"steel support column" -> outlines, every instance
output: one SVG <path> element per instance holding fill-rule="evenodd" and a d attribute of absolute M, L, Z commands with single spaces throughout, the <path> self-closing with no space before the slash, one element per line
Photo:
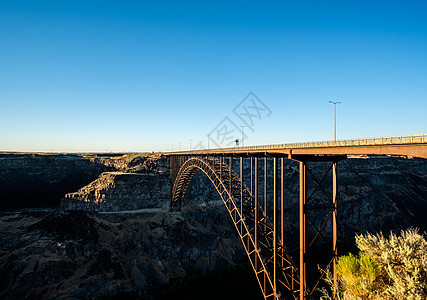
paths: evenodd
<path fill-rule="evenodd" d="M 255 170 L 254 179 L 254 229 L 254 238 L 255 248 L 258 253 L 258 224 L 259 220 L 258 199 L 258 159 L 256 156 L 254 159 L 254 172 Z M 255 262 L 255 268 L 257 268 L 257 259 Z"/>
<path fill-rule="evenodd" d="M 243 192 L 244 188 L 243 177 L 243 158 L 241 155 L 240 160 L 240 213 L 243 219 Z M 243 232 L 243 222 L 241 222 L 241 232 Z"/>
<path fill-rule="evenodd" d="M 232 171 L 233 165 L 233 158 L 231 157 L 229 157 L 229 190 L 231 195 L 232 193 L 232 175 L 233 169 Z"/>
<path fill-rule="evenodd" d="M 267 157 L 265 157 L 264 160 L 264 220 L 264 231 L 267 231 L 266 223 L 267 217 L 267 180 Z"/>
<path fill-rule="evenodd" d="M 306 254 L 306 218 L 305 214 L 306 206 L 306 162 L 300 162 L 300 186 L 299 209 L 299 226 L 300 232 L 299 236 L 300 244 L 299 274 L 300 280 L 300 300 L 306 299 L 306 264 L 305 260 Z"/>
<path fill-rule="evenodd" d="M 282 245 L 284 244 L 284 158 L 281 158 L 280 175 L 281 184 L 280 187 L 280 221 L 281 219 L 280 225 L 280 229 L 281 239 Z M 282 259 L 281 264 L 283 267 L 284 261 L 284 247 L 282 246 L 281 249 L 281 253 Z"/>
<path fill-rule="evenodd" d="M 253 193 L 253 157 L 250 157 L 250 171 L 251 175 L 250 180 L 250 191 L 252 195 Z"/>
<path fill-rule="evenodd" d="M 337 275 L 336 267 L 337 259 L 337 239 L 338 235 L 337 218 L 337 189 L 338 185 L 337 181 L 338 171 L 338 163 L 334 161 L 333 166 L 333 193 L 332 197 L 334 209 L 333 210 L 332 222 L 333 232 L 333 246 L 332 244 L 333 252 L 333 259 L 332 266 L 333 270 L 334 292 L 334 296 L 333 294 L 334 299 L 337 299 L 338 282 Z"/>
<path fill-rule="evenodd" d="M 273 280 L 274 298 L 276 299 L 278 295 L 277 286 L 278 260 L 277 262 L 278 242 L 278 189 L 279 191 L 278 184 L 278 161 L 277 157 L 273 157 L 273 162 L 274 166 L 273 167 L 273 195 L 274 193 L 273 199 L 274 203 L 273 204 L 273 231 L 274 229 L 273 238 Z"/>

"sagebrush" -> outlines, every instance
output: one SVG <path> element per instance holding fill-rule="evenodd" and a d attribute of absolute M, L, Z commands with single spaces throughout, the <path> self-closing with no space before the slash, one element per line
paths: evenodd
<path fill-rule="evenodd" d="M 391 233 L 388 237 L 384 237 L 382 233 L 358 235 L 356 237 L 356 244 L 360 251 L 357 256 L 350 254 L 339 258 L 337 264 L 338 287 L 334 287 L 330 272 L 326 271 L 326 281 L 336 294 L 338 299 L 348 300 L 359 299 L 395 299 L 416 300 L 427 299 L 427 242 L 425 236 L 419 233 L 417 229 L 407 229 L 398 235 Z M 331 299 L 330 294 L 324 289 L 322 299 Z"/>

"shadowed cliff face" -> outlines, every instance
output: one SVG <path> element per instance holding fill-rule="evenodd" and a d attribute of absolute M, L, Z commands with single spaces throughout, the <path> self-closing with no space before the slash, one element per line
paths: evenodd
<path fill-rule="evenodd" d="M 77 155 L 49 155 L 27 154 L 0 154 L 0 210 L 7 210 L 34 207 L 54 207 L 59 205 L 59 200 L 63 197 L 65 193 L 74 191 L 94 180 L 104 171 L 109 170 L 106 166 Z"/>
<path fill-rule="evenodd" d="M 427 160 L 421 159 L 411 159 L 387 157 L 363 159 L 357 160 L 353 159 L 341 162 L 339 189 L 341 203 L 339 207 L 339 219 L 345 232 L 350 233 L 354 232 L 400 230 L 413 226 L 418 227 L 423 231 L 427 230 L 427 177 Z"/>

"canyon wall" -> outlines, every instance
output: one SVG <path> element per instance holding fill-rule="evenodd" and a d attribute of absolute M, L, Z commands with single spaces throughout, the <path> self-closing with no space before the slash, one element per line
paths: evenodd
<path fill-rule="evenodd" d="M 112 169 L 104 165 L 78 155 L 46 154 L 0 154 L 0 210 L 7 210 L 34 207 L 53 207 L 58 206 L 61 198 L 67 193 L 75 191 L 97 178 L 101 173 Z"/>
<path fill-rule="evenodd" d="M 427 219 L 425 215 L 427 211 L 427 163 L 425 159 L 382 156 L 384 157 L 365 157 L 349 158 L 338 162 L 338 217 L 340 233 L 352 236 L 356 233 L 368 231 L 379 231 L 400 230 L 411 226 L 418 227 L 423 231 L 427 231 Z M 285 225 L 290 236 L 298 232 L 299 212 L 299 163 L 285 158 L 284 163 L 284 215 L 286 220 Z M 184 204 L 194 201 L 199 203 L 207 199 L 220 199 L 215 189 L 205 175 L 200 172 L 194 176 L 188 188 Z M 271 158 L 267 162 L 267 183 L 268 215 L 272 215 L 273 168 Z M 258 160 L 258 192 L 260 204 L 263 205 L 264 197 L 264 157 Z M 317 163 L 308 163 L 308 167 L 319 180 L 330 165 L 330 163 L 321 162 Z M 312 197 L 311 206 L 319 206 L 327 204 L 327 200 L 319 189 Z M 250 159 L 246 157 L 243 162 L 246 186 L 251 187 L 250 174 Z M 332 171 L 324 180 L 322 185 L 328 193 L 332 196 Z M 312 218 L 320 227 L 322 218 L 326 218 L 328 211 L 320 212 L 313 213 Z M 307 192 L 309 196 L 315 185 L 315 182 L 308 171 L 307 176 Z M 233 162 L 234 171 L 239 175 L 239 158 Z M 330 226 L 325 229 L 330 231 Z"/>
<path fill-rule="evenodd" d="M 245 254 L 232 222 L 211 182 L 200 171 L 194 176 L 184 199 L 182 212 L 172 212 L 168 210 L 171 188 L 166 159 L 158 157 L 119 157 L 111 158 L 95 156 L 55 155 L 27 155 L 13 157 L 2 156 L 0 160 L 0 193 L 3 207 L 10 207 L 6 199 L 16 199 L 21 206 L 32 207 L 49 204 L 57 207 L 62 197 L 60 209 L 28 211 L 1 212 L 0 220 L 0 298 L 81 299 L 127 295 L 148 297 L 171 286 L 175 282 L 180 282 L 190 274 L 198 274 L 234 265 L 245 259 Z M 396 157 L 377 157 L 373 158 L 350 158 L 339 162 L 339 235 L 353 237 L 355 232 L 396 230 L 413 226 L 426 230 L 427 194 L 427 165 L 425 160 Z M 299 167 L 295 161 L 284 160 L 284 182 L 285 226 L 288 242 L 296 241 L 298 221 Z M 328 163 L 309 163 L 310 169 L 319 179 L 328 167 Z M 260 295 L 254 277 L 242 283 L 254 287 L 245 299 L 257 299 Z M 267 199 L 272 199 L 272 162 L 268 160 Z M 262 205 L 264 190 L 262 158 L 259 162 L 259 196 Z M 320 193 L 314 193 L 312 204 L 322 204 L 326 200 Z M 250 172 L 250 159 L 244 159 L 245 174 Z M 324 181 L 325 190 L 331 190 L 331 176 Z M 321 221 L 322 213 L 310 216 L 314 222 Z M 209 292 L 200 291 L 204 298 L 215 294 L 211 287 Z M 231 287 L 221 292 L 219 286 L 213 289 L 221 294 L 230 293 Z M 308 190 L 314 188 L 314 182 L 308 180 Z M 250 187 L 250 179 L 247 175 L 243 181 Z M 248 289 L 243 285 L 237 295 Z M 26 201 L 19 202 L 23 194 Z M 234 163 L 237 174 L 239 165 Z M 55 198 L 47 192 L 51 189 Z M 51 202 L 44 200 L 48 195 Z M 267 209 L 270 214 L 272 205 Z"/>

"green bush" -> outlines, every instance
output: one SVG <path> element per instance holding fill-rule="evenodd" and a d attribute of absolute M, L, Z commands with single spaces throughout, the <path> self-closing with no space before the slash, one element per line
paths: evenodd
<path fill-rule="evenodd" d="M 337 273 L 339 283 L 337 293 L 338 299 L 348 300 L 357 299 L 401 299 L 410 300 L 427 299 L 427 242 L 424 236 L 419 234 L 416 229 L 410 229 L 401 232 L 400 236 L 391 233 L 389 237 L 385 238 L 382 233 L 374 234 L 356 235 L 356 244 L 360 251 L 358 255 L 355 256 L 351 254 L 345 256 L 339 257 L 337 264 Z M 327 272 L 326 280 L 334 291 L 333 281 L 329 272 Z M 323 299 L 331 298 L 324 289 L 324 294 Z"/>
<path fill-rule="evenodd" d="M 360 252 L 357 256 L 349 255 L 340 257 L 337 264 L 337 273 L 342 282 L 347 294 L 355 295 L 359 295 L 363 298 L 367 298 L 370 294 L 374 293 L 378 285 L 382 284 L 381 280 L 380 271 L 377 262 L 372 257 L 367 254 Z"/>

